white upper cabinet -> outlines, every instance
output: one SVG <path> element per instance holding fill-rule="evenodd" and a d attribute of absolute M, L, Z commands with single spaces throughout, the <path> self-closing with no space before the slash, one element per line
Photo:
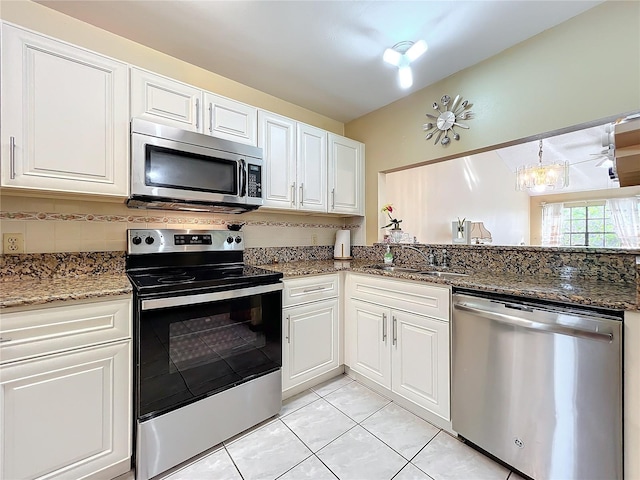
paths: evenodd
<path fill-rule="evenodd" d="M 264 168 L 263 187 L 265 207 L 296 209 L 295 195 L 296 179 L 296 122 L 288 118 L 260 110 L 258 114 L 258 147 L 263 148 Z"/>
<path fill-rule="evenodd" d="M 131 67 L 131 117 L 141 118 L 186 130 L 202 133 L 202 90 L 175 80 L 143 70 Z"/>
<path fill-rule="evenodd" d="M 363 177 L 364 173 L 364 144 L 338 135 L 328 133 L 328 190 L 329 198 L 328 213 L 337 213 L 359 215 L 364 215 Z"/>
<path fill-rule="evenodd" d="M 205 122 L 206 128 L 204 132 L 213 136 L 254 146 L 257 146 L 257 108 L 238 102 L 205 91 L 204 97 L 205 114 L 208 116 Z"/>
<path fill-rule="evenodd" d="M 304 124 L 298 123 L 297 128 L 297 170 L 296 174 L 297 184 L 297 202 L 299 210 L 321 212 L 327 212 L 327 131 Z"/>
<path fill-rule="evenodd" d="M 2 186 L 63 192 L 126 196 L 128 191 L 129 112 L 128 103 L 127 65 L 77 47 L 8 25 L 3 23 L 2 28 Z"/>
<path fill-rule="evenodd" d="M 186 130 L 202 133 L 229 140 L 257 146 L 257 108 L 211 93 L 181 82 L 137 68 L 131 68 L 131 116 L 141 118 Z"/>
<path fill-rule="evenodd" d="M 265 201 L 264 206 L 269 207 L 306 211 L 327 212 L 327 204 L 326 182 L 327 174 L 327 131 L 268 112 L 260 111 L 258 117 L 259 129 L 258 146 L 263 148 L 266 175 L 264 183 Z"/>

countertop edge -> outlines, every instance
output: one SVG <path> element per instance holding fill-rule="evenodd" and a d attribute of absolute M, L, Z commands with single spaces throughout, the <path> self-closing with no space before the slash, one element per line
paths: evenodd
<path fill-rule="evenodd" d="M 421 282 L 431 284 L 462 288 L 499 294 L 517 296 L 532 299 L 595 307 L 621 311 L 640 311 L 640 306 L 637 301 L 621 300 L 610 301 L 601 299 L 594 299 L 587 296 L 544 286 L 535 286 L 533 281 L 531 286 L 519 288 L 497 285 L 491 282 L 480 282 L 469 277 L 455 280 L 414 274 L 405 272 L 400 273 L 366 268 L 365 264 L 372 265 L 371 260 L 342 261 L 326 260 L 311 262 L 292 262 L 284 264 L 272 264 L 260 265 L 261 268 L 282 272 L 285 280 L 305 276 L 328 274 L 346 271 L 354 273 Z M 553 278 L 559 284 L 570 286 L 570 282 L 585 283 L 576 280 Z M 632 290 L 632 284 L 627 287 Z"/>

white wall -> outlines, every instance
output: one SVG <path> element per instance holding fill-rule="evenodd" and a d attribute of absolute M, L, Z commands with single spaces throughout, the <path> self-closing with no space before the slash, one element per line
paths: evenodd
<path fill-rule="evenodd" d="M 379 174 L 442 159 L 456 158 L 503 146 L 515 141 L 573 126 L 604 119 L 640 109 L 640 1 L 606 1 L 601 4 L 555 27 L 551 28 L 480 63 L 464 70 L 345 125 L 345 135 L 366 144 L 366 193 L 367 243 L 372 243 L 379 238 L 379 226 L 375 223 L 384 200 L 377 196 Z M 459 95 L 473 104 L 474 118 L 468 121 L 469 129 L 462 132 L 460 142 L 453 141 L 447 148 L 425 141 L 422 125 L 426 122 L 425 113 L 433 111 L 430 106 L 445 94 Z M 453 219 L 464 212 L 454 212 Z"/>
<path fill-rule="evenodd" d="M 508 245 L 529 244 L 529 197 L 527 193 L 515 191 L 515 177 L 512 182 L 504 181 L 514 176 L 495 152 L 489 152 L 386 174 L 385 202 L 393 204 L 397 218 L 402 219 L 402 229 L 417 237 L 419 243 L 451 243 L 451 222 L 464 218 L 471 221 L 482 221 L 493 237 L 493 244 Z"/>

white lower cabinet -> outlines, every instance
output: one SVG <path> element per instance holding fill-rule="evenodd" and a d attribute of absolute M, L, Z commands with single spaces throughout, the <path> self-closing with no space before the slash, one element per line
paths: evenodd
<path fill-rule="evenodd" d="M 292 307 L 285 310 L 283 364 L 283 390 L 290 388 L 339 366 L 338 337 L 338 326 L 339 314 L 338 299 L 334 298 L 305 305 Z"/>
<path fill-rule="evenodd" d="M 26 323 L 39 316 L 45 320 L 51 315 L 60 320 L 46 330 L 36 332 L 45 343 L 48 339 L 55 345 L 59 345 L 59 338 L 65 336 L 64 327 L 80 340 L 76 348 L 42 350 L 55 352 L 22 359 L 18 361 L 7 361 L 3 356 L 0 368 L 0 439 L 2 444 L 0 462 L 2 479 L 41 479 L 112 478 L 130 470 L 132 423 L 132 402 L 131 301 L 127 299 L 96 302 L 95 312 L 91 312 L 91 304 L 60 306 L 34 310 L 3 313 L 2 331 L 3 345 L 14 343 L 32 344 L 34 339 L 23 337 L 12 338 L 11 324 L 17 325 L 22 318 Z M 93 336 L 83 337 L 72 323 L 104 317 L 110 308 L 116 325 L 123 310 L 127 311 L 128 327 L 117 339 L 113 338 L 114 329 L 106 325 L 96 327 L 104 330 L 107 341 L 99 342 Z M 66 312 L 71 321 L 61 320 Z M 18 344 L 7 348 L 19 349 Z"/>
<path fill-rule="evenodd" d="M 355 371 L 387 388 L 391 388 L 391 358 L 389 354 L 388 322 L 390 315 L 389 308 L 356 300 L 347 300 L 347 307 L 345 312 L 347 323 L 347 347 L 348 351 L 346 357 L 348 365 Z"/>
<path fill-rule="evenodd" d="M 340 351 L 340 313 L 338 293 L 339 281 L 338 275 L 331 275 L 285 280 L 283 319 L 283 372 L 283 392 L 338 368 L 341 364 Z"/>
<path fill-rule="evenodd" d="M 450 406 L 449 289 L 445 288 L 402 281 L 349 274 L 347 278 L 345 301 L 345 363 L 355 372 L 422 407 L 448 421 L 450 417 Z"/>
<path fill-rule="evenodd" d="M 391 390 L 422 406 L 447 420 L 450 418 L 449 377 L 449 323 L 428 317 L 399 311 L 391 310 L 391 328 L 395 329 L 393 336 L 395 343 L 391 347 L 392 381 Z"/>

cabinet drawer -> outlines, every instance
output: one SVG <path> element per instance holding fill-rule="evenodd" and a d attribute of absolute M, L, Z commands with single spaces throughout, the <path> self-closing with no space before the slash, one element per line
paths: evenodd
<path fill-rule="evenodd" d="M 89 303 L 40 308 L 33 310 L 3 313 L 0 325 L 0 363 L 5 363 L 40 355 L 48 354 L 114 340 L 131 338 L 131 325 L 132 305 L 130 297 L 121 297 L 116 300 L 101 301 Z"/>
<path fill-rule="evenodd" d="M 346 293 L 349 297 L 393 308 L 448 321 L 450 317 L 450 288 L 442 287 L 392 279 L 375 278 L 371 276 L 349 274 Z"/>
<path fill-rule="evenodd" d="M 338 274 L 330 274 L 328 275 L 323 275 L 293 279 L 288 279 L 284 280 L 283 306 L 285 307 L 319 300 L 339 296 L 339 278 Z"/>

